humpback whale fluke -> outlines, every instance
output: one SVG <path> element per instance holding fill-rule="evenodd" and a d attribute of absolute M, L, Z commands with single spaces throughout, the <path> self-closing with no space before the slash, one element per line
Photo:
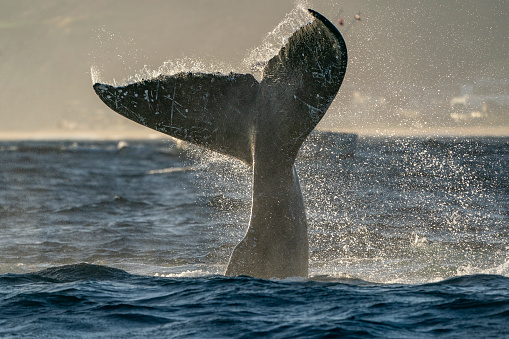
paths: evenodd
<path fill-rule="evenodd" d="M 252 208 L 248 230 L 244 238 L 234 249 L 226 272 L 228 276 L 247 275 L 260 278 L 284 278 L 294 276 L 307 277 L 309 256 L 305 208 L 294 164 L 298 151 L 307 136 L 319 122 L 336 96 L 345 75 L 347 60 L 346 44 L 336 27 L 319 13 L 309 10 L 314 20 L 298 29 L 288 40 L 276 56 L 269 60 L 263 71 L 261 83 L 249 74 L 224 74 L 180 73 L 170 76 L 161 75 L 155 78 L 119 87 L 96 83 L 94 89 L 101 99 L 114 111 L 138 123 L 169 135 L 239 159 L 253 168 Z"/>

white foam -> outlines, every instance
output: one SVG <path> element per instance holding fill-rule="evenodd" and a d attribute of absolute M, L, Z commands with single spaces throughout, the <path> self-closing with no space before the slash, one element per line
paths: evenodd
<path fill-rule="evenodd" d="M 466 275 L 483 274 L 501 275 L 502 276 L 509 277 L 509 258 L 503 263 L 494 267 L 485 269 L 477 267 L 470 265 L 462 266 L 458 267 L 457 271 L 457 275 L 460 276 Z"/>
<path fill-rule="evenodd" d="M 154 170 L 150 170 L 145 173 L 150 175 L 154 174 L 164 174 L 173 173 L 191 171 L 195 169 L 192 167 L 170 167 L 172 168 L 167 168 Z"/>
<path fill-rule="evenodd" d="M 162 274 L 157 273 L 156 272 L 154 276 L 166 277 L 170 278 L 191 277 L 200 277 L 212 275 L 213 273 L 205 271 L 199 269 L 197 270 L 190 270 L 179 273 L 160 273 Z"/>

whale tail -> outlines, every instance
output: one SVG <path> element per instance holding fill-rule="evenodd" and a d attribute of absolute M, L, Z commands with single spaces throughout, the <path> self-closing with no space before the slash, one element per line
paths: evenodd
<path fill-rule="evenodd" d="M 249 228 L 246 236 L 234 250 L 226 274 L 231 275 L 243 274 L 263 278 L 297 276 L 307 276 L 308 250 L 306 217 L 296 171 L 293 164 L 301 145 L 323 116 L 335 97 L 345 76 L 347 61 L 346 45 L 337 28 L 319 13 L 309 10 L 314 20 L 298 29 L 288 40 L 276 56 L 270 59 L 263 70 L 261 83 L 249 74 L 226 74 L 181 73 L 170 76 L 161 75 L 155 78 L 119 87 L 96 83 L 94 88 L 99 97 L 114 111 L 138 123 L 169 135 L 239 159 L 253 168 L 253 203 Z"/>
<path fill-rule="evenodd" d="M 345 42 L 333 24 L 317 12 L 309 10 L 316 20 L 297 30 L 288 40 L 277 55 L 270 59 L 263 70 L 261 84 L 250 74 L 231 74 L 180 73 L 170 76 L 163 75 L 124 86 L 116 87 L 99 83 L 94 84 L 94 90 L 104 103 L 116 112 L 140 124 L 169 135 L 239 159 L 252 166 L 254 131 L 260 129 L 271 130 L 270 136 L 277 139 L 278 144 L 285 149 L 289 156 L 295 158 L 302 143 L 324 115 L 339 89 L 346 71 L 347 55 Z"/>

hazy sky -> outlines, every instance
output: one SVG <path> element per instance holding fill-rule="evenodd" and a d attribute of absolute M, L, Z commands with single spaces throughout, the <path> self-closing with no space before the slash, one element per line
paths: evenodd
<path fill-rule="evenodd" d="M 93 94 L 90 66 L 97 65 L 105 81 L 120 80 L 134 74 L 146 65 L 155 70 L 165 61 L 188 57 L 208 62 L 225 62 L 238 71 L 250 50 L 260 45 L 263 39 L 296 5 L 296 1 L 270 0 L 225 0 L 137 1 L 119 0 L 99 1 L 49 0 L 39 1 L 17 0 L 0 0 L 0 131 L 69 128 L 72 121 L 91 121 L 90 126 L 123 123 Z M 316 0 L 307 4 L 336 23 L 339 17 L 344 17 L 347 27 L 342 28 L 349 50 L 349 64 L 345 86 L 364 92 L 387 93 L 395 84 L 422 87 L 432 91 L 444 85 L 453 86 L 483 76 L 509 78 L 509 0 L 447 0 L 406 1 L 400 0 L 372 0 L 324 1 Z M 361 12 L 362 20 L 354 25 L 347 26 L 357 11 Z M 350 100 L 341 93 L 336 100 Z M 339 116 L 341 112 L 328 112 Z"/>

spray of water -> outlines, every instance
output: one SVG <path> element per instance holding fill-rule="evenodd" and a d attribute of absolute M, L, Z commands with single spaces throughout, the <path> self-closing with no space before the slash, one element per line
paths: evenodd
<path fill-rule="evenodd" d="M 289 37 L 297 30 L 304 25 L 310 22 L 312 18 L 310 16 L 307 10 L 309 6 L 308 2 L 301 2 L 297 3 L 296 7 L 289 13 L 285 17 L 274 29 L 265 36 L 261 45 L 251 50 L 245 58 L 242 63 L 244 67 L 256 73 L 261 71 L 269 60 L 278 53 L 281 48 L 286 42 Z"/>
<path fill-rule="evenodd" d="M 99 68 L 94 64 L 95 65 L 92 65 L 90 70 L 92 82 L 92 84 L 98 83 L 102 83 L 103 82 Z"/>
<path fill-rule="evenodd" d="M 311 273 L 344 276 L 344 272 L 369 281 L 390 282 L 434 281 L 456 275 L 478 273 L 508 274 L 507 249 L 505 245 L 505 220 L 494 211 L 492 216 L 484 212 L 484 206 L 496 205 L 496 199 L 483 178 L 482 171 L 475 175 L 479 163 L 471 163 L 477 149 L 470 150 L 473 154 L 462 155 L 462 146 L 434 141 L 426 142 L 392 138 L 384 146 L 383 141 L 364 142 L 364 150 L 352 158 L 340 158 L 332 154 L 328 159 L 301 159 L 297 164 L 307 207 L 310 227 Z M 186 146 L 186 152 L 192 158 L 196 182 L 203 190 L 203 201 L 212 211 L 215 222 L 211 224 L 210 237 L 216 237 L 214 243 L 221 244 L 214 256 L 225 263 L 232 248 L 243 235 L 249 218 L 251 170 L 242 163 L 194 146 Z M 311 5 L 301 2 L 265 37 L 261 45 L 249 51 L 239 68 L 260 72 L 268 60 L 274 56 L 292 33 L 311 20 L 306 10 Z M 120 82 L 126 84 L 162 75 L 170 75 L 182 72 L 228 73 L 235 69 L 230 65 L 198 58 L 184 58 L 167 61 L 154 71 L 147 66 L 136 72 L 126 66 L 126 71 L 133 74 Z M 91 69 L 92 81 L 103 81 L 104 58 L 96 58 Z M 99 42 L 102 47 L 122 43 L 119 35 L 108 34 Z M 125 55 L 118 53 L 119 60 L 125 61 Z"/>

